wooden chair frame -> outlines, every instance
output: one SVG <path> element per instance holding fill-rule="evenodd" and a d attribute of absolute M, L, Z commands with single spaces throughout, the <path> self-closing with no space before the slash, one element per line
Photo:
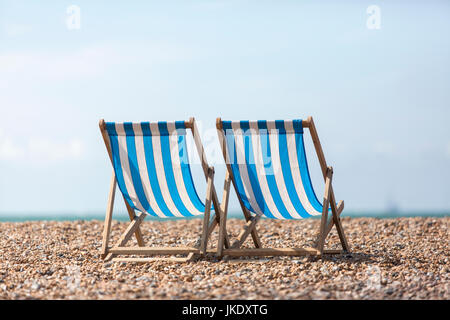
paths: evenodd
<path fill-rule="evenodd" d="M 140 226 L 147 214 L 141 212 L 138 216 L 128 203 L 123 196 L 131 222 L 111 249 L 108 245 L 111 231 L 113 207 L 117 182 L 113 169 L 105 219 L 101 251 L 101 258 L 106 261 L 141 262 L 145 262 L 157 260 L 161 260 L 177 262 L 184 262 L 192 260 L 195 255 L 204 255 L 208 252 L 207 248 L 208 240 L 215 227 L 219 225 L 220 227 L 219 243 L 229 249 L 229 240 L 225 230 L 225 223 L 221 223 L 224 216 L 222 207 L 226 209 L 226 202 L 219 203 L 216 191 L 213 183 L 214 177 L 214 167 L 208 165 L 205 153 L 194 118 L 190 118 L 190 120 L 185 122 L 185 128 L 191 130 L 200 159 L 207 183 L 206 197 L 202 231 L 201 236 L 194 247 L 146 247 L 141 233 Z M 109 136 L 106 130 L 106 122 L 101 118 L 99 125 L 102 136 L 112 164 L 113 162 Z M 172 257 L 166 258 L 159 258 L 141 257 L 137 258 L 125 257 L 118 257 L 118 255 L 136 255 L 140 256 L 163 255 L 178 255 L 181 254 L 188 254 L 183 258 Z M 125 246 L 134 233 L 137 240 L 138 246 L 130 247 Z M 210 222 L 211 201 L 215 210 L 215 216 Z M 228 200 L 228 192 L 224 192 L 224 199 Z"/>
<path fill-rule="evenodd" d="M 325 183 L 325 188 L 323 206 L 320 227 L 315 243 L 315 247 L 299 248 L 263 248 L 256 229 L 256 226 L 261 216 L 251 214 L 238 195 L 235 181 L 230 164 L 227 160 L 227 147 L 221 118 L 217 118 L 216 125 L 223 155 L 227 168 L 225 184 L 229 188 L 229 180 L 231 180 L 235 190 L 246 221 L 246 224 L 238 236 L 238 239 L 232 244 L 230 248 L 223 248 L 223 244 L 219 241 L 217 253 L 218 257 L 227 256 L 291 256 L 314 255 L 321 256 L 324 254 L 334 254 L 351 251 L 341 223 L 340 216 L 344 208 L 344 202 L 340 201 L 337 206 L 332 185 L 333 168 L 327 165 L 317 132 L 312 117 L 308 117 L 308 120 L 302 120 L 302 126 L 309 129 L 322 172 Z M 343 250 L 324 250 L 325 240 L 334 225 L 336 227 Z M 222 227 L 226 226 L 226 212 L 228 199 L 228 195 L 223 200 L 222 205 L 224 209 L 222 213 L 223 214 Z M 240 248 L 250 234 L 252 237 L 255 248 Z M 328 223 L 328 208 L 331 207 L 332 217 Z"/>

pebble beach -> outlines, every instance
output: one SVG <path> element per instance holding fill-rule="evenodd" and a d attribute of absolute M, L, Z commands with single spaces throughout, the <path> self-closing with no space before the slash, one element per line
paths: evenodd
<path fill-rule="evenodd" d="M 212 254 L 193 262 L 179 263 L 161 261 L 146 263 L 103 262 L 100 258 L 100 251 L 103 227 L 103 221 L 54 221 L 8 222 L 0 223 L 0 299 L 427 299 L 450 300 L 449 228 L 450 217 L 436 218 L 406 218 L 384 219 L 343 217 L 342 223 L 352 250 L 351 254 L 329 255 L 322 257 L 284 257 L 234 258 L 227 260 L 219 260 Z M 261 220 L 257 229 L 264 247 L 289 247 L 312 246 L 320 221 L 315 219 L 296 221 Z M 178 245 L 194 245 L 201 231 L 201 219 L 170 221 L 145 221 L 141 227 L 147 246 Z M 244 222 L 238 219 L 228 219 L 227 228 L 231 239 L 236 238 Z M 112 244 L 128 226 L 126 222 L 113 221 Z M 334 228 L 326 242 L 326 249 L 339 249 L 339 239 Z M 217 240 L 217 228 L 209 243 L 209 247 L 215 247 Z M 251 236 L 243 246 L 252 247 Z M 134 238 L 132 245 L 137 245 Z"/>

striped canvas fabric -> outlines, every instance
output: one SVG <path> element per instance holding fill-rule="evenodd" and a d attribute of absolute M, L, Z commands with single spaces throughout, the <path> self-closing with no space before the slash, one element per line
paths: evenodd
<path fill-rule="evenodd" d="M 188 159 L 186 140 L 186 130 L 184 120 L 175 122 L 133 123 L 128 122 L 122 123 L 107 122 L 106 127 L 112 151 L 113 165 L 118 185 L 126 200 L 132 208 L 150 215 L 163 218 L 172 217 L 185 217 L 203 214 L 205 206 L 198 196 L 194 186 Z"/>
<path fill-rule="evenodd" d="M 302 120 L 285 120 L 263 121 L 223 121 L 223 131 L 225 135 L 227 150 L 227 162 L 230 163 L 238 194 L 249 211 L 276 219 L 300 219 L 322 214 L 322 204 L 318 201 L 312 186 L 306 159 L 303 137 Z"/>

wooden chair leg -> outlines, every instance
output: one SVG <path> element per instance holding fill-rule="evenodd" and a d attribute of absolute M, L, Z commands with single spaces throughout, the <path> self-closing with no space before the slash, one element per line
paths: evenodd
<path fill-rule="evenodd" d="M 223 245 L 225 248 L 229 248 L 231 246 L 229 237 L 226 231 L 225 232 L 224 230 L 223 236 L 224 234 L 224 240 Z M 222 210 L 220 214 L 218 217 L 215 217 L 219 219 L 218 223 L 219 227 L 223 226 L 222 225 L 219 221 L 223 221 L 221 220 L 219 220 L 221 216 L 223 216 Z M 225 220 L 225 226 L 224 224 L 225 231 L 226 229 L 226 220 Z M 227 215 L 225 213 L 225 218 L 226 218 Z M 220 228 L 219 230 L 220 233 Z"/>
<path fill-rule="evenodd" d="M 101 252 L 101 258 L 104 259 L 107 253 L 110 234 L 111 228 L 112 216 L 114 204 L 116 185 L 116 180 L 114 172 L 113 172 L 111 180 L 109 196 L 108 195 L 108 200 L 104 226 L 102 243 Z"/>
<path fill-rule="evenodd" d="M 322 219 L 321 217 L 320 231 L 319 240 L 317 246 L 318 249 L 321 255 L 323 252 L 325 240 L 326 225 L 328 216 L 328 210 L 330 202 L 329 200 L 330 196 L 330 193 L 332 177 L 333 172 L 331 167 L 329 167 L 327 171 L 327 174 L 325 186 L 325 191 L 323 204 Z"/>
<path fill-rule="evenodd" d="M 127 242 L 132 236 L 139 227 L 142 222 L 145 218 L 146 214 L 145 213 L 141 213 L 133 219 L 130 223 L 125 231 L 116 243 L 114 247 L 119 247 L 124 246 Z M 105 258 L 106 261 L 110 260 L 113 256 L 113 255 L 114 254 L 110 253 Z"/>
<path fill-rule="evenodd" d="M 208 228 L 208 238 L 211 236 L 212 232 L 216 226 L 221 226 L 220 219 L 221 213 L 219 214 L 215 214 L 214 218 L 212 219 Z M 224 239 L 224 244 L 225 248 L 229 248 L 230 246 L 230 241 L 228 236 L 225 232 Z"/>
<path fill-rule="evenodd" d="M 323 151 L 321 145 L 314 122 L 312 117 L 308 117 L 309 129 L 311 136 L 321 168 L 323 174 L 324 180 L 326 180 L 327 174 L 327 165 Z M 336 206 L 336 202 L 332 186 L 330 186 L 330 201 L 332 212 L 332 216 L 333 222 L 336 226 L 338 233 L 342 246 L 345 251 L 350 251 L 350 248 L 344 233 L 340 220 Z"/>
<path fill-rule="evenodd" d="M 203 230 L 202 234 L 200 250 L 201 254 L 206 254 L 206 250 L 208 239 L 208 231 L 210 215 L 212 196 L 212 190 L 214 175 L 214 169 L 210 167 L 209 170 L 208 174 L 207 189 L 206 193 L 205 210 L 203 222 Z"/>
<path fill-rule="evenodd" d="M 140 228 L 141 227 L 138 227 L 135 232 L 135 236 L 138 244 L 140 246 L 144 246 L 145 244 Z M 127 210 L 128 214 L 130 218 L 130 221 L 134 221 L 133 220 L 136 216 L 134 211 L 128 203 L 124 197 L 123 197 Z"/>
<path fill-rule="evenodd" d="M 247 238 L 255 228 L 257 224 L 261 217 L 260 215 L 255 215 L 257 216 L 252 217 L 246 224 L 239 235 L 238 238 L 232 246 L 231 248 L 234 249 L 240 248 Z"/>
<path fill-rule="evenodd" d="M 219 223 L 217 221 L 215 212 L 214 214 L 210 215 L 209 224 L 207 227 L 207 234 L 206 236 L 209 240 L 209 238 L 214 230 L 217 225 L 218 227 Z M 202 231 L 203 233 L 203 230 Z"/>
<path fill-rule="evenodd" d="M 324 201 L 323 204 L 323 209 L 321 222 L 319 239 L 317 244 L 317 248 L 320 252 L 320 254 L 323 254 L 325 240 L 327 236 L 331 230 L 332 226 L 335 225 L 344 251 L 349 252 L 350 248 L 347 241 L 343 228 L 340 221 L 340 214 L 343 209 L 343 202 L 340 202 L 341 206 L 338 211 L 334 197 L 332 186 L 332 178 L 333 172 L 331 166 L 327 170 Z M 327 226 L 328 210 L 328 206 L 331 206 L 332 216 L 330 223 L 329 222 Z"/>
<path fill-rule="evenodd" d="M 221 211 L 219 231 L 219 236 L 217 250 L 217 256 L 222 257 L 223 253 L 224 243 L 226 248 L 230 248 L 230 244 L 223 241 L 227 238 L 226 224 L 227 220 L 228 203 L 231 180 L 228 170 L 226 173 L 224 185 L 223 197 L 221 205 Z"/>
<path fill-rule="evenodd" d="M 256 248 L 262 248 L 262 244 L 258 234 L 256 228 L 253 228 L 251 232 L 251 234 L 254 244 Z M 250 221 L 252 217 L 250 213 L 242 202 L 240 201 L 241 208 L 243 212 L 246 222 Z M 237 191 L 236 192 L 237 194 Z"/>
<path fill-rule="evenodd" d="M 216 213 L 215 218 L 213 222 L 214 223 L 214 227 L 219 224 L 219 229 L 222 224 L 221 219 L 224 208 L 223 203 L 219 203 L 216 192 L 215 191 L 214 185 L 213 184 L 212 198 L 214 206 L 215 210 L 216 209 Z M 230 242 L 229 237 L 227 233 L 225 233 L 224 236 L 224 244 L 225 248 L 229 248 L 230 246 Z M 216 203 L 218 207 L 216 208 Z M 219 231 L 220 233 L 220 228 Z"/>
<path fill-rule="evenodd" d="M 325 230 L 325 232 L 324 237 L 326 238 L 329 233 L 334 225 L 334 219 L 331 217 L 330 221 L 329 221 Z M 338 216 L 339 218 L 344 208 L 344 201 L 341 200 L 338 204 L 337 207 Z"/>
<path fill-rule="evenodd" d="M 225 244 L 224 242 L 226 234 L 226 227 L 227 211 L 222 211 L 221 214 L 221 223 L 219 226 L 219 236 L 217 250 L 217 255 L 218 257 L 222 257 L 223 255 L 223 251 Z"/>
<path fill-rule="evenodd" d="M 336 227 L 341 244 L 345 252 L 350 252 L 350 248 L 341 223 L 340 218 L 338 215 L 338 211 L 336 207 L 336 204 L 332 187 L 331 188 L 330 193 L 331 211 L 332 209 L 333 220 L 334 224 Z"/>
<path fill-rule="evenodd" d="M 203 145 L 201 141 L 199 132 L 194 118 L 192 116 L 189 121 L 189 126 L 191 130 L 194 141 L 199 157 L 201 160 L 202 167 L 206 178 L 208 180 L 209 171 L 211 167 L 209 167 L 207 162 L 206 155 Z M 212 202 L 214 206 L 216 213 L 216 217 L 215 224 L 211 226 L 214 228 L 216 224 L 220 225 L 221 223 L 220 218 L 221 220 L 221 213 L 220 206 L 215 188 L 213 183 L 212 188 Z M 227 235 L 225 235 L 225 245 L 228 249 L 229 245 L 229 239 Z M 209 233 L 207 237 L 209 239 Z"/>

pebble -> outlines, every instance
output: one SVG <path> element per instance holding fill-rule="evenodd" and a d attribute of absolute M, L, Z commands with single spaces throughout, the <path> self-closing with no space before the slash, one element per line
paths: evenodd
<path fill-rule="evenodd" d="M 351 254 L 326 256 L 322 259 L 315 257 L 289 257 L 231 258 L 227 261 L 218 260 L 212 253 L 194 262 L 182 263 L 158 261 L 141 264 L 104 262 L 100 257 L 103 221 L 0 222 L 0 299 L 223 299 L 355 299 L 450 299 L 449 232 L 450 217 L 438 218 L 398 218 L 394 219 L 352 218 L 342 217 L 342 223 L 352 250 Z M 260 222 L 257 229 L 264 247 L 275 246 L 296 247 L 310 245 L 314 239 L 320 223 L 319 219 L 309 219 L 297 221 L 280 221 L 267 219 Z M 141 228 L 147 245 L 161 246 L 169 244 L 191 246 L 197 241 L 201 230 L 201 219 L 169 221 L 145 221 Z M 237 238 L 244 220 L 228 219 L 227 226 L 231 241 Z M 115 243 L 128 224 L 124 222 L 113 221 L 111 244 Z M 339 239 L 334 228 L 326 242 L 326 249 L 340 249 Z M 212 234 L 209 246 L 217 246 L 217 228 Z M 243 246 L 253 247 L 250 236 Z M 137 245 L 134 237 L 129 245 Z"/>
<path fill-rule="evenodd" d="M 31 286 L 31 290 L 38 290 L 40 288 L 40 284 L 36 282 L 33 282 Z"/>

